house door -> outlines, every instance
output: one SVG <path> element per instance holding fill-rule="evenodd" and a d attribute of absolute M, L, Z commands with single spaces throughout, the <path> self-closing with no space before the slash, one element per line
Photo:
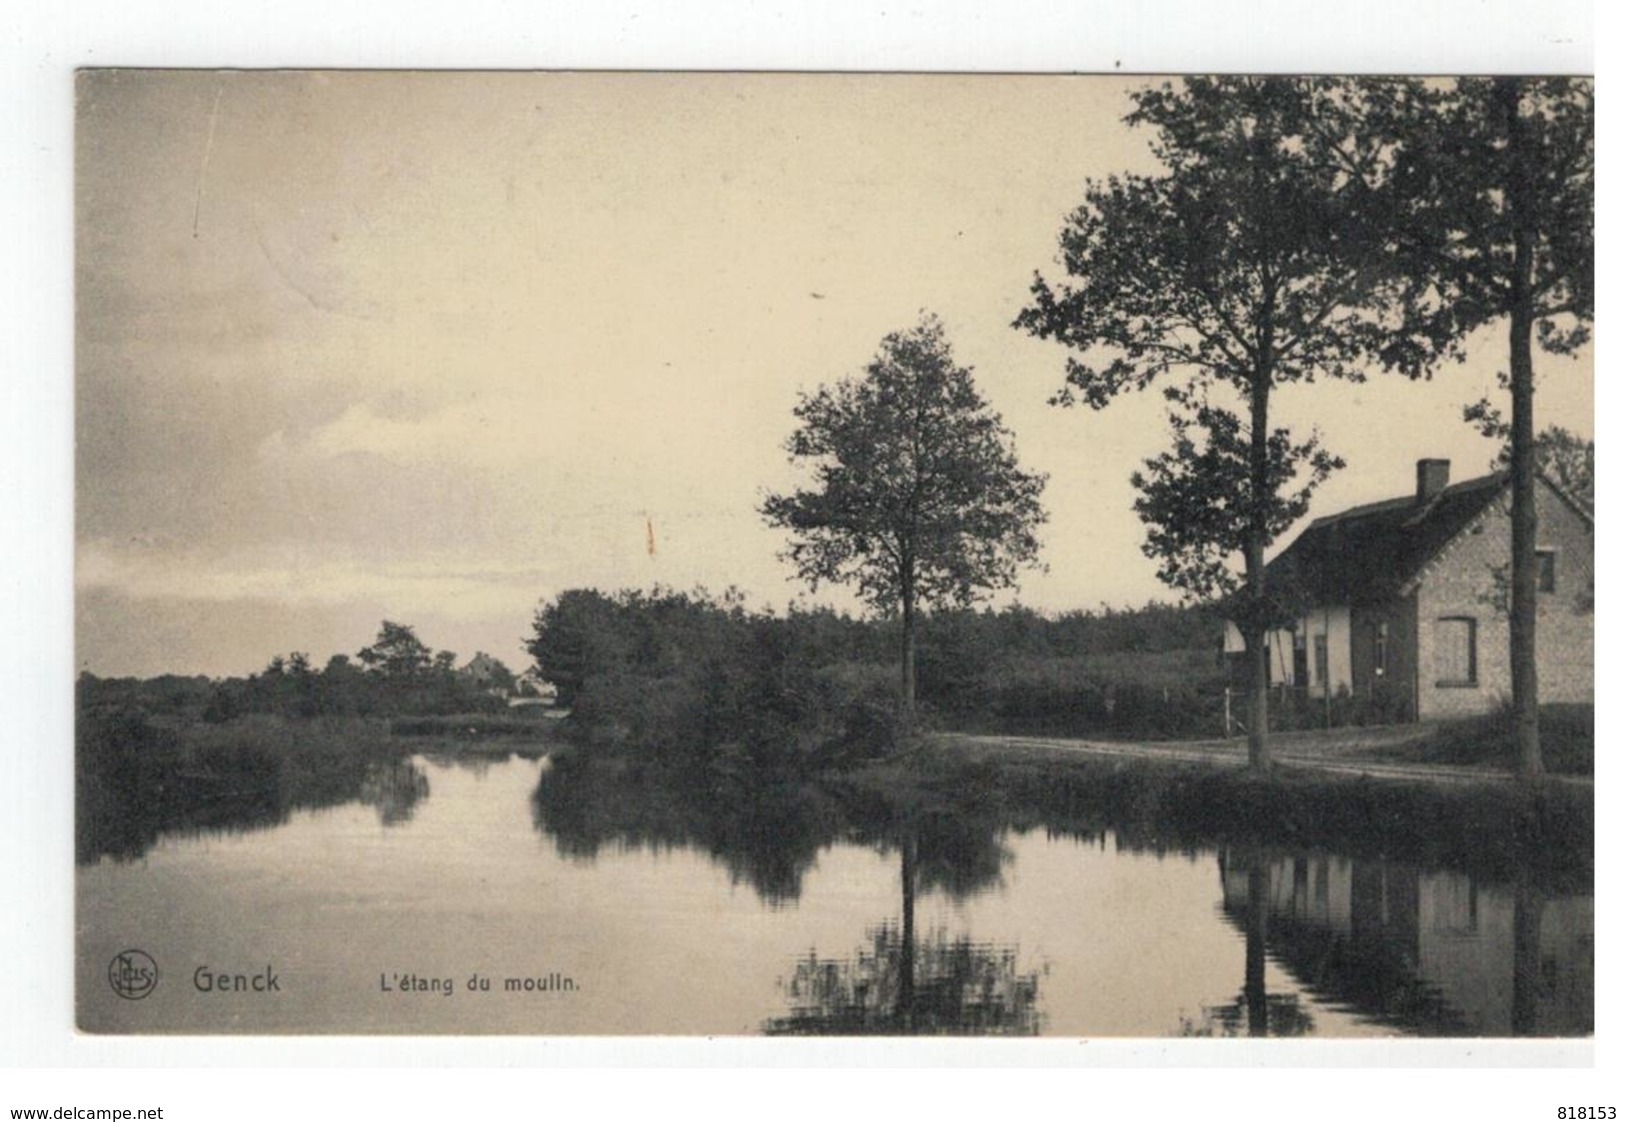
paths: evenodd
<path fill-rule="evenodd" d="M 1305 646 L 1299 643 L 1294 645 L 1293 658 L 1293 684 L 1297 687 L 1303 687 L 1309 684 L 1309 673 L 1308 652 Z"/>

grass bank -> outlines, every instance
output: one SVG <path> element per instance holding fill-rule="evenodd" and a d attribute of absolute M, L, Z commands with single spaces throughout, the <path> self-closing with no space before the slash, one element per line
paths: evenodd
<path fill-rule="evenodd" d="M 1526 874 L 1567 884 L 1590 884 L 1593 869 L 1594 807 L 1590 788 L 1569 784 L 1523 785 L 1499 783 L 1449 785 L 1340 776 L 1281 767 L 1269 778 L 1256 777 L 1238 769 L 1179 762 L 1036 753 L 999 757 L 925 739 L 915 750 L 878 764 L 850 769 L 827 780 L 848 798 L 881 800 L 905 814 L 946 807 L 959 814 L 995 817 L 1015 825 L 1092 832 L 1111 829 L 1120 840 L 1139 847 L 1173 850 L 1230 844 L 1330 850 L 1349 856 L 1392 859 L 1504 879 Z"/>
<path fill-rule="evenodd" d="M 1503 710 L 1490 714 L 1441 724 L 1428 735 L 1411 742 L 1377 747 L 1361 754 L 1363 758 L 1398 762 L 1493 768 L 1515 771 L 1517 762 L 1510 711 Z M 1594 706 L 1590 704 L 1549 704 L 1540 706 L 1539 719 L 1543 763 L 1548 774 L 1592 776 L 1594 769 Z"/>
<path fill-rule="evenodd" d="M 441 715 L 398 717 L 387 722 L 391 736 L 413 740 L 430 739 L 460 748 L 482 744 L 505 747 L 545 746 L 563 742 L 563 720 L 546 714 L 545 710 L 535 708 L 502 713 L 468 713 Z"/>
<path fill-rule="evenodd" d="M 560 722 L 531 719 L 508 720 L 477 714 L 443 718 L 328 717 L 308 719 L 259 714 L 212 722 L 155 716 L 133 709 L 81 710 L 76 735 L 76 852 L 78 861 L 139 858 L 162 836 L 265 828 L 283 823 L 293 811 L 360 801 L 376 808 L 385 823 L 403 821 L 427 793 L 427 779 L 410 763 L 413 755 L 449 756 L 498 752 L 541 753 L 554 744 Z"/>

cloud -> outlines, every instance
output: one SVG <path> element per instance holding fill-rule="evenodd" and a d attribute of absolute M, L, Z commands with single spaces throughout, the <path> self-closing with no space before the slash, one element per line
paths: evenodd
<path fill-rule="evenodd" d="M 305 561 L 290 557 L 282 564 L 256 563 L 248 557 L 223 560 L 181 557 L 165 552 L 114 549 L 104 542 L 83 545 L 78 552 L 76 582 L 81 591 L 114 591 L 136 599 L 182 599 L 217 602 L 257 600 L 298 605 L 346 605 L 361 601 L 380 601 L 410 605 L 455 605 L 474 614 L 485 614 L 536 598 L 551 576 L 540 567 L 495 565 L 462 567 L 412 562 L 381 566 L 350 560 Z"/>

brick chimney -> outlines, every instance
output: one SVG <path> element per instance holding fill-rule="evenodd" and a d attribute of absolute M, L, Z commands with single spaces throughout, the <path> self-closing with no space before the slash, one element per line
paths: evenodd
<path fill-rule="evenodd" d="M 1416 500 L 1419 505 L 1430 501 L 1446 488 L 1449 482 L 1450 464 L 1449 459 L 1419 459 L 1416 465 Z"/>

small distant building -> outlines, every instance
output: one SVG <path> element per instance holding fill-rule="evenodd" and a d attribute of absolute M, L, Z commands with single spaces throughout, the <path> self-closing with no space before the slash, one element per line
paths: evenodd
<path fill-rule="evenodd" d="M 1295 605 L 1293 623 L 1269 634 L 1270 684 L 1294 688 L 1314 698 L 1340 694 L 1388 700 L 1396 714 L 1419 720 L 1477 714 L 1495 709 L 1511 692 L 1509 649 L 1510 477 L 1502 472 L 1451 485 L 1449 460 L 1418 460 L 1415 493 L 1317 519 L 1266 567 L 1269 587 Z M 1537 668 L 1542 702 L 1593 700 L 1594 589 L 1593 518 L 1581 505 L 1542 476 L 1537 482 L 1538 576 Z M 1244 648 L 1238 628 L 1225 624 L 1225 653 L 1239 662 Z"/>
<path fill-rule="evenodd" d="M 557 701 L 558 692 L 555 685 L 539 677 L 532 668 L 518 678 L 513 696 L 508 699 L 510 707 L 535 706 L 554 706 Z"/>
<path fill-rule="evenodd" d="M 514 676 L 501 661 L 483 652 L 478 652 L 458 672 L 477 688 L 497 696 L 507 698 L 516 686 Z"/>

